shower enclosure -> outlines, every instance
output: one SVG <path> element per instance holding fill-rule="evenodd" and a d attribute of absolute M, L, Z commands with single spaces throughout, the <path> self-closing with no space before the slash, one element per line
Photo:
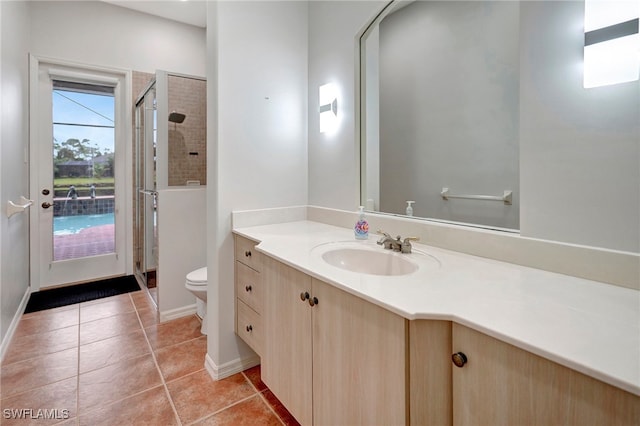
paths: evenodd
<path fill-rule="evenodd" d="M 163 243 L 158 240 L 162 220 L 170 220 L 170 213 L 163 217 L 161 212 L 171 210 L 173 204 L 177 203 L 196 187 L 206 184 L 206 79 L 158 70 L 155 74 L 134 73 L 141 78 L 148 77 L 148 82 L 135 100 L 134 120 L 135 124 L 134 163 L 135 198 L 134 239 L 134 264 L 137 277 L 145 285 L 159 308 L 171 298 L 177 297 L 169 291 L 163 293 L 160 275 L 174 286 L 178 285 L 178 271 L 187 263 L 178 259 L 171 260 L 181 264 L 160 271 L 159 261 Z M 181 227 L 195 224 L 174 224 L 168 223 L 177 232 L 182 232 Z M 170 237 L 165 239 L 165 256 L 168 251 L 167 244 L 172 244 Z M 165 302 L 158 303 L 163 294 L 167 294 Z"/>
<path fill-rule="evenodd" d="M 135 199 L 134 260 L 136 275 L 146 286 L 157 304 L 157 265 L 158 261 L 157 226 L 156 156 L 157 140 L 157 113 L 156 82 L 154 78 L 136 101 L 135 111 Z"/>

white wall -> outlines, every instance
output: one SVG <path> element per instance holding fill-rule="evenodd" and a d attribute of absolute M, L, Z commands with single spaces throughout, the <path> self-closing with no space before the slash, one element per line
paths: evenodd
<path fill-rule="evenodd" d="M 208 275 L 209 283 L 208 306 L 208 356 L 215 365 L 214 377 L 234 361 L 251 357 L 251 352 L 234 333 L 234 295 L 233 240 L 231 232 L 231 211 L 307 204 L 307 2 L 252 2 L 224 2 L 209 4 L 207 25 L 208 33 L 207 77 L 208 83 L 208 187 Z"/>
<path fill-rule="evenodd" d="M 356 139 L 356 80 L 357 36 L 367 22 L 373 19 L 386 2 L 376 1 L 311 1 L 309 5 L 309 131 L 308 139 L 309 149 L 308 171 L 309 175 L 309 204 L 327 207 L 356 210 L 359 203 L 360 194 L 359 143 Z M 339 89 L 338 108 L 339 128 L 335 134 L 319 134 L 318 86 L 330 82 L 336 84 Z"/>
<path fill-rule="evenodd" d="M 206 187 L 200 187 L 158 190 L 158 197 L 158 290 L 158 307 L 161 321 L 184 315 L 196 302 L 196 298 L 185 286 L 185 278 L 188 273 L 206 265 L 206 220 L 207 216 L 206 207 Z"/>
<path fill-rule="evenodd" d="M 7 200 L 18 201 L 20 195 L 29 196 L 28 172 L 25 156 L 28 145 L 28 72 L 29 18 L 27 4 L 22 2 L 4 2 L 0 3 L 1 78 L 0 149 L 0 229 L 0 340 L 4 349 L 8 330 L 20 308 L 20 304 L 27 292 L 29 281 L 28 214 L 21 213 L 7 219 L 6 210 Z"/>
<path fill-rule="evenodd" d="M 636 252 L 640 251 L 640 166 L 638 118 L 640 116 L 638 82 L 587 91 L 582 90 L 582 77 L 571 73 L 580 74 L 583 7 L 582 2 L 530 2 L 525 6 L 536 10 L 543 20 L 522 25 L 537 25 L 536 37 L 529 41 L 529 47 L 521 56 L 521 69 L 530 71 L 522 75 L 521 93 L 530 99 L 521 105 L 520 169 L 521 205 L 521 233 L 525 236 Z M 353 90 L 344 90 L 346 106 L 340 132 L 330 140 L 317 133 L 317 86 L 330 78 L 352 89 L 355 71 L 354 36 L 383 5 L 370 2 L 310 2 L 309 12 L 309 204 L 353 210 L 358 205 L 359 177 L 355 161 L 357 143 L 354 139 L 355 122 L 351 103 Z M 574 43 L 561 49 L 557 42 L 562 33 L 564 38 L 574 28 Z M 555 76 L 551 85 L 541 88 L 540 83 L 545 68 Z M 545 31 L 540 31 L 539 22 L 544 22 Z M 561 100 L 559 94 L 568 95 Z"/>
<path fill-rule="evenodd" d="M 205 29 L 176 22 L 98 1 L 31 1 L 31 52 L 36 55 L 102 66 L 134 70 L 153 73 L 158 69 L 193 75 L 205 75 Z"/>

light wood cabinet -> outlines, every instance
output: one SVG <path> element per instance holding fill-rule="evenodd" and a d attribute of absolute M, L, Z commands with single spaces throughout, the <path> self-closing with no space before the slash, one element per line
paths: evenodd
<path fill-rule="evenodd" d="M 468 362 L 461 368 L 453 366 L 453 422 L 454 426 L 475 425 L 605 425 L 637 425 L 640 421 L 640 398 L 636 396 L 570 369 L 458 324 L 452 324 L 452 353 L 463 352 Z"/>
<path fill-rule="evenodd" d="M 409 321 L 378 306 L 310 276 L 267 256 L 262 256 L 254 250 L 255 242 L 236 236 L 236 255 L 237 333 L 261 356 L 263 381 L 302 425 L 471 425 L 637 425 L 640 418 L 640 397 L 468 328 L 448 321 L 430 320 Z M 466 355 L 466 363 L 460 368 L 451 363 L 454 352 Z"/>
<path fill-rule="evenodd" d="M 408 323 L 404 318 L 298 271 L 265 256 L 262 271 L 265 295 L 264 316 L 266 334 L 262 364 L 262 379 L 302 425 L 402 425 L 407 423 L 408 415 L 407 393 L 408 353 L 407 343 Z"/>
<path fill-rule="evenodd" d="M 242 338 L 258 355 L 261 355 L 264 335 L 263 321 L 261 316 L 263 304 L 263 288 L 260 270 L 262 266 L 262 255 L 254 249 L 257 242 L 235 235 L 235 299 L 236 307 L 235 328 L 236 334 Z"/>
<path fill-rule="evenodd" d="M 410 399 L 410 425 L 425 426 L 431 425 L 438 426 L 452 424 L 452 389 L 451 376 L 452 372 L 451 351 L 451 322 L 434 320 L 415 320 L 410 322 L 409 340 L 410 344 L 410 374 L 409 379 Z"/>

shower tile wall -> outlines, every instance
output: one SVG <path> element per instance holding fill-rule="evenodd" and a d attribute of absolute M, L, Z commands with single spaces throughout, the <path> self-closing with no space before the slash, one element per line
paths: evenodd
<path fill-rule="evenodd" d="M 169 123 L 168 156 L 168 186 L 184 186 L 189 181 L 199 181 L 201 185 L 206 185 L 206 84 L 204 80 L 168 75 L 168 90 L 169 112 L 175 111 L 187 116 L 182 124 Z"/>

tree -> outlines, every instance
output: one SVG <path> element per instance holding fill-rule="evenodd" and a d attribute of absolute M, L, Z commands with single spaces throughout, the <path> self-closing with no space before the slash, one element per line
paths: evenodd
<path fill-rule="evenodd" d="M 81 140 L 72 138 L 60 143 L 54 140 L 54 158 L 57 159 L 62 160 L 61 162 L 74 160 L 78 161 L 91 159 L 93 155 L 100 155 L 99 151 L 96 146 L 94 147 L 89 146 L 90 139 L 85 139 Z"/>
<path fill-rule="evenodd" d="M 98 146 L 95 144 L 91 147 L 89 138 L 81 140 L 72 138 L 60 143 L 54 138 L 53 150 L 54 158 L 54 176 L 59 178 L 60 170 L 60 166 L 71 161 L 84 161 L 89 162 L 94 158 L 102 155 Z M 88 171 L 90 176 L 92 175 L 91 164 Z"/>

